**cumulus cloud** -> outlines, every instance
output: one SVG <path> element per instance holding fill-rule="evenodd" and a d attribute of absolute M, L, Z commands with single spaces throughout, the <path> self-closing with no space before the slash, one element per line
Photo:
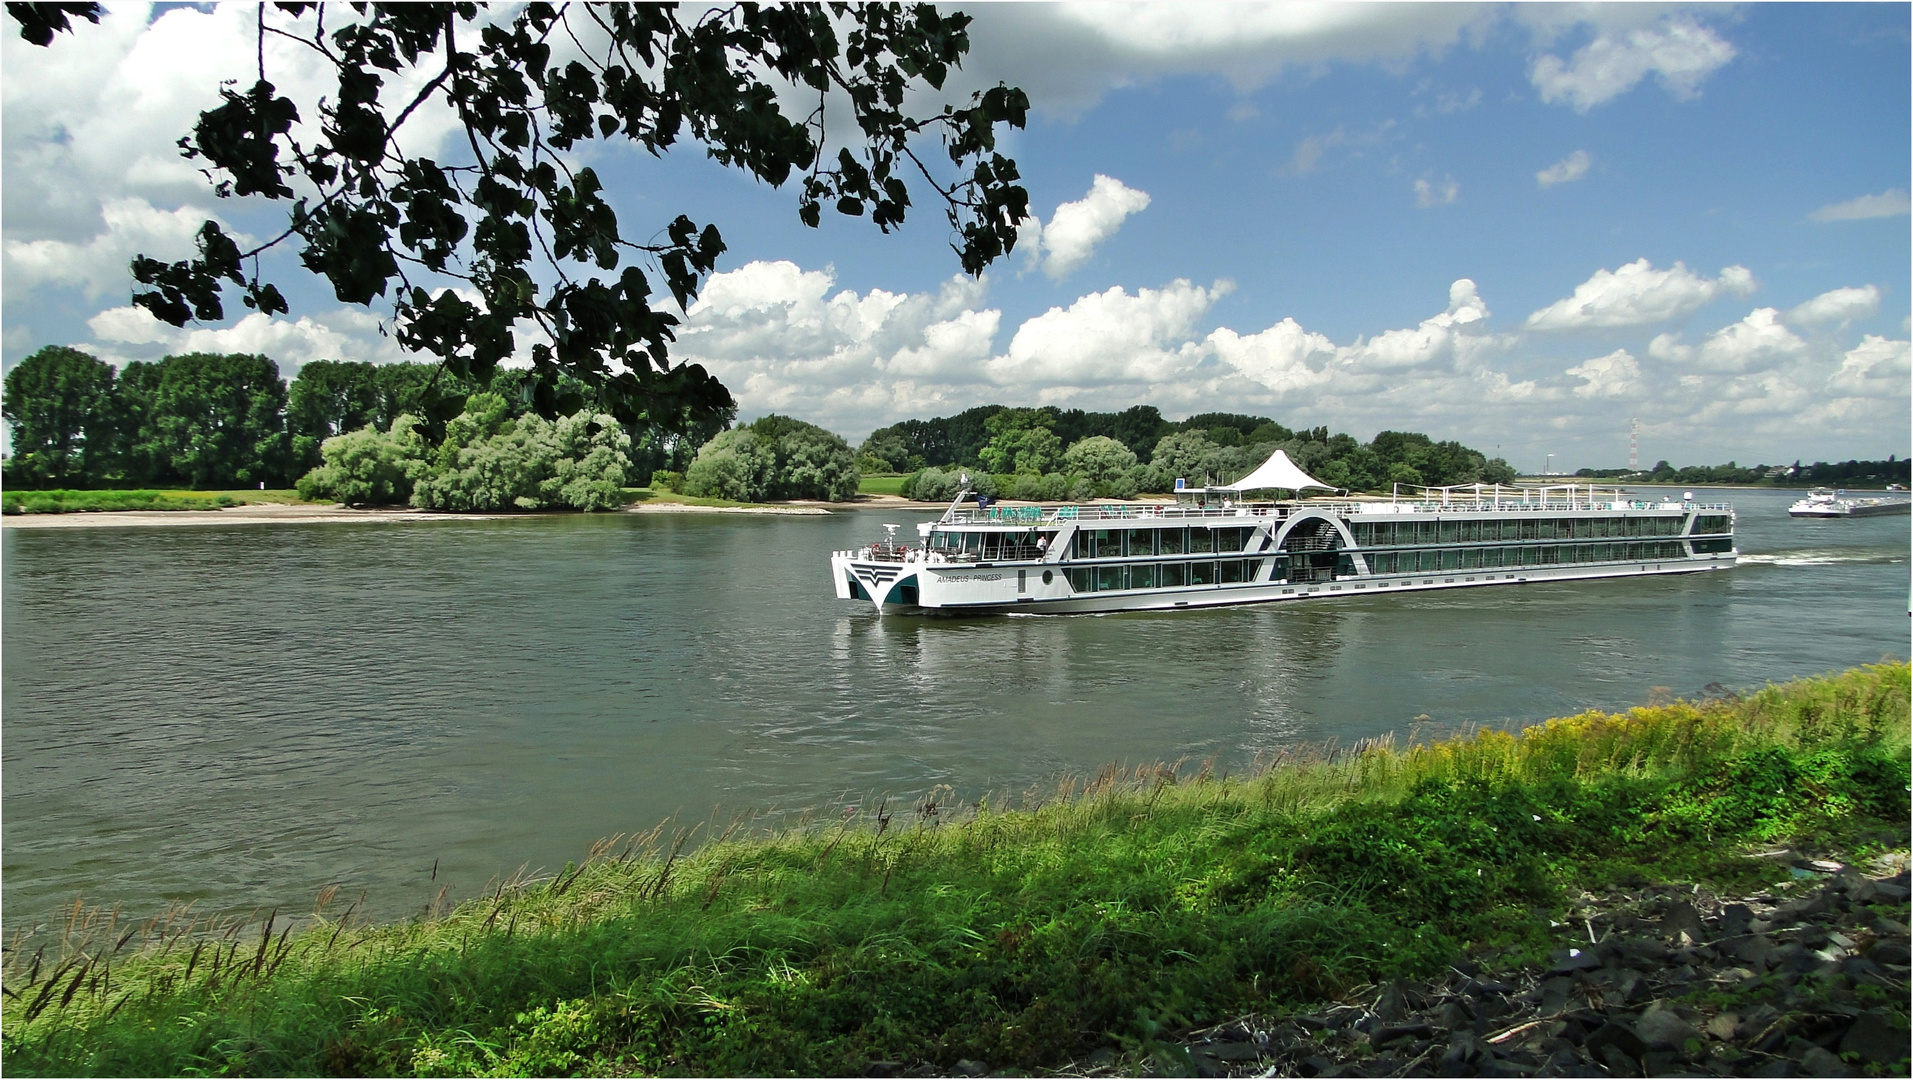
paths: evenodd
<path fill-rule="evenodd" d="M 1861 343 L 1844 354 L 1840 368 L 1829 381 L 1831 389 L 1857 394 L 1872 395 L 1884 394 L 1904 398 L 1910 370 L 1910 343 L 1905 340 L 1894 340 L 1874 335 L 1865 335 Z"/>
<path fill-rule="evenodd" d="M 1819 222 L 1828 222 L 1857 220 L 1908 215 L 1913 209 L 1913 204 L 1905 190 L 1892 189 L 1880 194 L 1861 196 L 1851 200 L 1818 208 L 1808 215 L 1810 219 Z"/>
<path fill-rule="evenodd" d="M 321 315 L 287 319 L 254 312 L 225 327 L 173 327 L 140 308 L 124 306 L 104 310 L 87 321 L 94 340 L 93 350 L 114 363 L 192 352 L 261 354 L 273 358 L 288 377 L 312 360 L 335 359 L 389 363 L 409 358 L 389 336 L 380 333 L 379 319 L 361 309 L 343 308 Z"/>
<path fill-rule="evenodd" d="M 170 211 L 157 209 L 143 198 L 127 197 L 108 200 L 101 209 L 102 231 L 81 242 L 57 239 L 5 240 L 4 263 L 10 289 L 33 291 L 49 285 L 78 287 L 93 301 L 110 291 L 124 293 L 132 283 L 128 267 L 133 256 L 144 253 L 160 259 L 179 259 L 193 254 L 193 237 L 210 214 L 190 206 Z"/>
<path fill-rule="evenodd" d="M 1425 178 L 1414 180 L 1413 188 L 1415 192 L 1417 206 L 1424 209 L 1452 204 L 1457 201 L 1459 193 L 1459 184 L 1451 177 L 1446 177 L 1438 183 Z"/>
<path fill-rule="evenodd" d="M 1542 188 L 1548 188 L 1557 184 L 1571 182 L 1582 178 L 1590 168 L 1591 156 L 1584 150 L 1576 150 L 1564 159 L 1535 174 L 1537 183 Z"/>
<path fill-rule="evenodd" d="M 1337 361 L 1345 366 L 1367 370 L 1385 370 L 1421 367 L 1440 361 L 1452 359 L 1465 349 L 1468 339 L 1485 331 L 1489 310 L 1479 296 L 1475 282 L 1460 278 L 1451 285 L 1448 307 L 1443 312 L 1421 322 L 1417 328 L 1390 330 L 1339 351 Z"/>
<path fill-rule="evenodd" d="M 1826 325 L 1844 326 L 1856 320 L 1869 317 L 1878 312 L 1881 293 L 1876 286 L 1870 284 L 1863 287 L 1846 287 L 1830 290 L 1786 312 L 1783 318 L 1788 323 L 1807 326 Z"/>
<path fill-rule="evenodd" d="M 1133 295 L 1118 287 L 1081 297 L 1067 308 L 1053 308 L 1024 322 L 1014 334 L 1006 354 L 992 359 L 984 366 L 991 380 L 1001 386 L 1085 386 L 1115 383 L 1154 383 L 1166 380 L 1188 364 L 1198 321 L 1234 285 L 1223 280 L 1206 289 L 1180 278 L 1161 289 L 1139 288 Z"/>
<path fill-rule="evenodd" d="M 1026 246 L 1032 259 L 1039 259 L 1044 272 L 1054 280 L 1061 280 L 1088 261 L 1098 246 L 1118 231 L 1126 218 L 1147 208 L 1151 200 L 1146 192 L 1131 188 L 1108 176 L 1097 174 L 1083 199 L 1058 205 L 1047 225 L 1030 218 L 1019 229 L 1019 246 Z"/>
<path fill-rule="evenodd" d="M 1641 369 L 1634 357 L 1624 349 L 1617 349 L 1612 353 L 1585 361 L 1578 365 L 1566 369 L 1566 373 L 1582 380 L 1582 384 L 1573 388 L 1572 393 L 1583 398 L 1624 398 L 1636 396 L 1640 389 Z"/>
<path fill-rule="evenodd" d="M 1530 314 L 1525 325 L 1531 330 L 1556 331 L 1633 326 L 1666 321 L 1690 314 L 1723 294 L 1746 295 L 1756 287 L 1752 273 L 1742 266 L 1728 266 L 1714 280 L 1694 274 L 1678 261 L 1670 269 L 1656 270 L 1646 257 L 1612 271 L 1601 269 L 1576 288 L 1573 295 Z"/>
<path fill-rule="evenodd" d="M 1657 76 L 1664 87 L 1678 99 L 1697 95 L 1701 82 L 1736 56 L 1734 47 L 1705 26 L 1685 17 L 1669 17 L 1655 26 L 1620 32 L 1603 32 L 1565 61 L 1550 53 L 1535 60 L 1529 77 L 1545 103 L 1563 102 L 1582 113 L 1631 89 L 1648 76 Z"/>
<path fill-rule="evenodd" d="M 1740 372 L 1764 370 L 1805 354 L 1807 344 L 1780 322 L 1778 312 L 1772 308 L 1758 308 L 1740 321 L 1715 331 L 1707 336 L 1692 357 L 1701 368 L 1717 371 Z"/>
<path fill-rule="evenodd" d="M 1324 335 L 1304 330 L 1291 316 L 1261 332 L 1245 336 L 1225 327 L 1213 331 L 1205 341 L 1222 362 L 1239 373 L 1279 395 L 1328 383 L 1332 377 L 1328 366 L 1335 353 L 1334 343 Z"/>

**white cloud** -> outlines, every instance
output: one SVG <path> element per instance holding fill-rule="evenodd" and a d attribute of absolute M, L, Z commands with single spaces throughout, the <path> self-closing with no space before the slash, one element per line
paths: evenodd
<path fill-rule="evenodd" d="M 1583 380 L 1582 385 L 1574 387 L 1572 391 L 1575 395 L 1587 398 L 1623 398 L 1636 396 L 1640 391 L 1641 369 L 1634 357 L 1624 349 L 1618 349 L 1607 355 L 1587 360 L 1580 364 L 1566 369 L 1566 373 Z"/>
<path fill-rule="evenodd" d="M 137 253 L 168 260 L 186 258 L 194 252 L 193 237 L 210 214 L 190 206 L 171 211 L 158 210 L 143 198 L 127 197 L 107 200 L 100 213 L 104 229 L 82 243 L 59 239 L 5 240 L 4 257 L 9 289 L 29 292 L 48 286 L 79 287 L 91 301 L 109 292 L 126 293 L 132 285 L 128 264 Z"/>
<path fill-rule="evenodd" d="M 1741 321 L 1715 331 L 1706 337 L 1690 358 L 1702 369 L 1720 372 L 1745 372 L 1765 370 L 1804 355 L 1807 347 L 1805 342 L 1780 323 L 1777 311 L 1772 308 L 1758 308 Z"/>
<path fill-rule="evenodd" d="M 1147 193 L 1131 188 L 1108 176 L 1097 174 L 1083 199 L 1058 205 L 1047 225 L 1030 218 L 1019 229 L 1019 247 L 1027 244 L 1031 259 L 1040 258 L 1043 271 L 1054 280 L 1061 280 L 1088 261 L 1097 247 L 1118 231 L 1126 218 L 1147 208 L 1151 200 Z"/>
<path fill-rule="evenodd" d="M 1180 278 L 1161 289 L 1140 288 L 1133 295 L 1118 287 L 1081 297 L 1067 308 L 1053 308 L 1024 322 L 1012 338 L 1006 354 L 990 360 L 984 367 L 991 380 L 1001 386 L 1094 386 L 1115 383 L 1154 383 L 1166 380 L 1189 363 L 1198 320 L 1234 285 L 1223 280 L 1206 289 Z"/>
<path fill-rule="evenodd" d="M 1821 207 L 1808 214 L 1810 219 L 1819 222 L 1847 221 L 1908 215 L 1913 209 L 1913 203 L 1904 189 L 1892 189 L 1877 195 L 1866 195 L 1844 202 Z"/>
<path fill-rule="evenodd" d="M 285 319 L 252 312 L 227 327 L 175 328 L 155 318 L 143 308 L 124 306 L 101 311 L 86 322 L 95 342 L 91 349 L 112 362 L 194 352 L 263 354 L 275 360 L 287 377 L 312 360 L 333 359 L 387 363 L 410 359 L 389 336 L 381 334 L 378 318 L 360 309 L 342 308 L 323 315 Z"/>
<path fill-rule="evenodd" d="M 1803 325 L 1835 325 L 1844 326 L 1856 320 L 1869 317 L 1878 312 L 1881 293 L 1876 286 L 1870 284 L 1863 287 L 1846 287 L 1830 290 L 1786 312 L 1782 319 L 1790 324 Z"/>
<path fill-rule="evenodd" d="M 1584 150 L 1576 150 L 1564 159 L 1535 174 L 1538 185 L 1544 189 L 1562 183 L 1572 182 L 1581 178 L 1587 173 L 1591 164 L 1591 156 Z"/>
<path fill-rule="evenodd" d="M 965 92 L 1004 81 L 1024 88 L 1039 109 L 1067 116 L 1080 115 L 1111 89 L 1188 73 L 1220 76 L 1245 94 L 1293 67 L 1314 68 L 1333 62 L 1377 63 L 1394 70 L 1416 56 L 1438 54 L 1462 41 L 1477 39 L 1503 16 L 1488 5 L 1450 4 L 1402 7 L 1374 5 L 1210 2 L 1153 4 L 1087 2 L 1064 4 L 985 4 L 970 10 L 972 51 L 952 82 Z"/>
<path fill-rule="evenodd" d="M 1616 33 L 1604 31 L 1565 62 L 1552 53 L 1536 59 L 1529 75 L 1545 103 L 1565 102 L 1581 113 L 1626 92 L 1650 75 L 1655 75 L 1674 97 L 1686 99 L 1697 94 L 1700 83 L 1735 57 L 1736 49 L 1708 28 L 1688 18 L 1667 18 L 1656 26 Z"/>
<path fill-rule="evenodd" d="M 1855 394 L 1896 396 L 1904 401 L 1907 394 L 1909 372 L 1913 370 L 1910 360 L 1910 343 L 1905 340 L 1894 340 L 1874 335 L 1865 335 L 1861 343 L 1844 354 L 1840 368 L 1829 381 L 1831 389 Z"/>
<path fill-rule="evenodd" d="M 1332 376 L 1328 365 L 1335 355 L 1335 345 L 1324 335 L 1305 330 L 1290 316 L 1260 333 L 1243 336 L 1226 327 L 1217 329 L 1208 336 L 1206 343 L 1226 365 L 1279 395 L 1328 383 Z"/>
<path fill-rule="evenodd" d="M 1417 206 L 1424 209 L 1451 204 L 1457 201 L 1459 193 L 1459 184 L 1451 177 L 1446 177 L 1437 184 L 1425 178 L 1415 180 L 1413 186 L 1416 196 Z"/>
<path fill-rule="evenodd" d="M 1573 295 L 1532 313 L 1525 322 L 1529 329 L 1547 331 L 1624 327 L 1662 322 L 1690 314 L 1722 294 L 1747 295 L 1756 287 L 1751 271 L 1739 266 L 1726 267 L 1715 280 L 1693 274 L 1679 260 L 1668 270 L 1655 270 L 1646 257 L 1612 271 L 1601 269 L 1576 288 Z"/>
<path fill-rule="evenodd" d="M 1363 370 L 1386 370 L 1421 367 L 1440 361 L 1454 359 L 1471 336 L 1483 333 L 1490 313 L 1478 294 L 1475 282 L 1465 278 L 1452 282 L 1447 310 L 1421 322 L 1417 328 L 1390 330 L 1340 350 L 1337 359 L 1341 365 Z"/>

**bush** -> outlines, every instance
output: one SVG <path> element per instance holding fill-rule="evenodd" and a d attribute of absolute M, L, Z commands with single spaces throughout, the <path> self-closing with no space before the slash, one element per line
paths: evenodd
<path fill-rule="evenodd" d="M 583 510 L 614 509 L 622 504 L 621 490 L 630 466 L 630 438 L 610 415 L 594 415 L 582 412 L 550 422 L 533 414 L 512 419 L 501 395 L 486 393 L 471 396 L 464 413 L 450 423 L 429 475 L 418 481 L 410 501 L 421 508 L 467 511 L 531 510 L 558 507 Z"/>
<path fill-rule="evenodd" d="M 300 477 L 295 486 L 300 498 L 309 501 L 336 501 L 349 505 L 403 505 L 411 499 L 417 480 L 429 470 L 423 442 L 414 428 L 415 419 L 406 414 L 395 419 L 390 431 L 383 432 L 370 426 L 326 439 L 320 447 L 322 464 Z"/>
<path fill-rule="evenodd" d="M 661 489 L 676 493 L 683 493 L 685 483 L 685 474 L 674 470 L 655 470 L 650 477 L 650 485 L 654 490 Z"/>
<path fill-rule="evenodd" d="M 861 477 L 850 447 L 841 437 L 815 425 L 772 414 L 747 425 L 720 434 L 702 447 L 686 473 L 684 491 L 689 495 L 758 502 L 769 499 L 819 499 L 835 502 L 848 501 L 856 496 Z"/>

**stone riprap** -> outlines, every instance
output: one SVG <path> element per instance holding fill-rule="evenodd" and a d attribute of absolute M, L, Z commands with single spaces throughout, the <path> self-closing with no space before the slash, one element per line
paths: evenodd
<path fill-rule="evenodd" d="M 1206 1076 L 1759 1076 L 1909 1075 L 1908 873 L 1878 879 L 1831 861 L 1788 858 L 1802 888 L 1744 897 L 1718 897 L 1703 889 L 1645 888 L 1583 896 L 1557 931 L 1563 940 L 1547 965 L 1505 970 L 1489 955 L 1458 963 L 1442 978 L 1368 988 L 1329 1008 L 1281 1017 L 1250 1017 L 1191 1034 L 1179 1042 L 1179 1052 L 1155 1055 L 1150 1068 Z M 1126 1070 L 1110 1059 L 1073 1072 L 1103 1076 Z"/>

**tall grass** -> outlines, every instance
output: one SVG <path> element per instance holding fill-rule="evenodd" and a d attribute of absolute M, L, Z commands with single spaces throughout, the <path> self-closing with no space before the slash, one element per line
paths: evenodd
<path fill-rule="evenodd" d="M 957 806 L 944 788 L 902 805 L 882 799 L 768 830 L 680 822 L 605 841 L 554 876 L 506 881 L 484 897 L 392 926 L 363 924 L 331 894 L 296 925 L 282 914 L 209 924 L 182 913 L 132 924 L 78 905 L 58 930 L 15 938 L 4 961 L 4 1066 L 15 1073 L 392 1073 L 425 1075 L 638 1072 L 861 1074 L 872 1061 L 986 1062 L 1035 1069 L 1107 1046 L 1136 1051 L 1167 1029 L 1323 999 L 1384 976 L 1433 971 L 1467 947 L 1538 948 L 1564 894 L 1627 873 L 1679 880 L 1762 872 L 1735 847 L 1770 842 L 1904 845 L 1907 826 L 1909 669 L 1889 663 L 1726 698 L 1556 719 L 1517 733 L 1487 729 L 1405 746 L 1378 739 L 1341 751 L 1295 752 L 1232 778 L 1205 767 L 1112 767 L 1047 788 Z"/>
<path fill-rule="evenodd" d="M 8 515 L 137 510 L 213 510 L 238 505 L 239 501 L 230 495 L 221 493 L 167 492 L 148 490 L 79 490 L 54 489 L 39 491 L 7 491 L 0 495 L 0 512 Z"/>

